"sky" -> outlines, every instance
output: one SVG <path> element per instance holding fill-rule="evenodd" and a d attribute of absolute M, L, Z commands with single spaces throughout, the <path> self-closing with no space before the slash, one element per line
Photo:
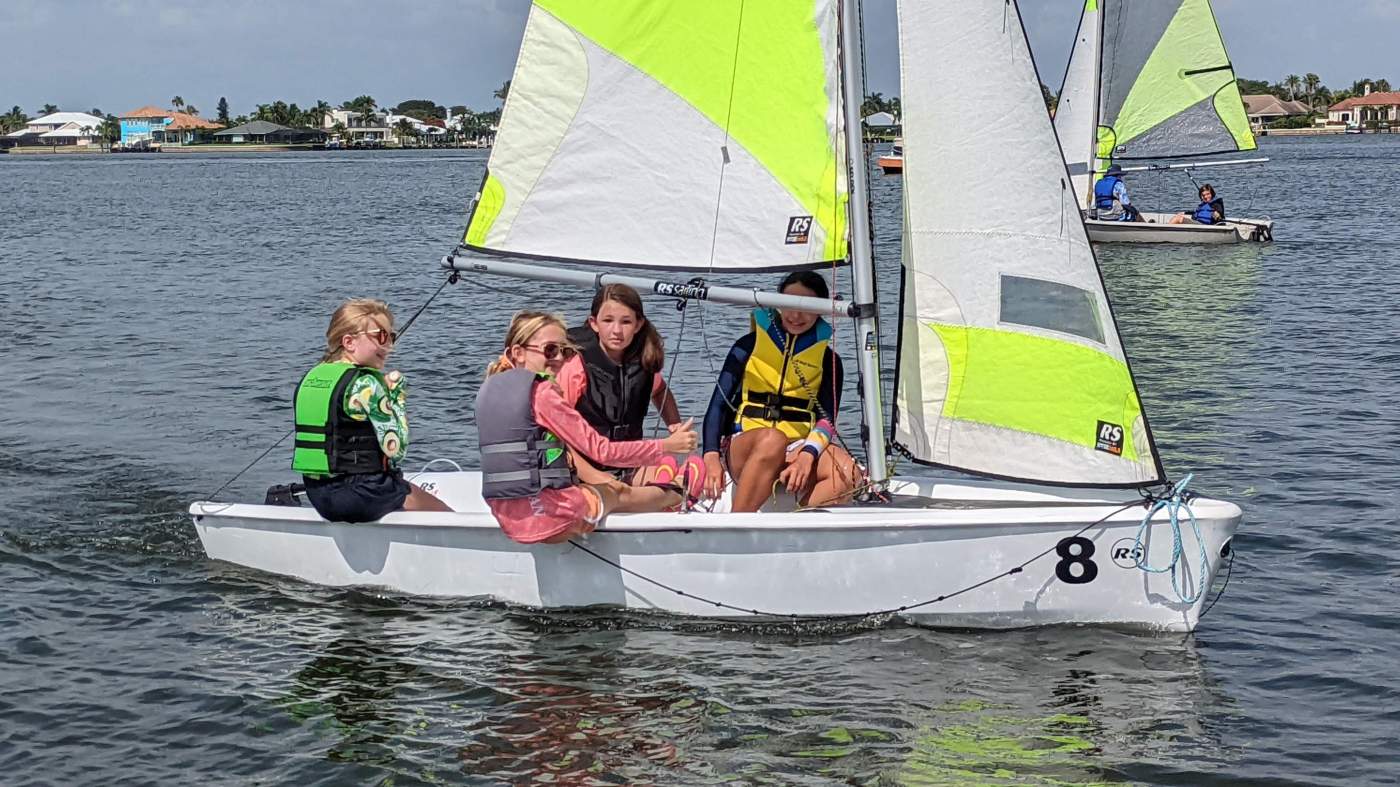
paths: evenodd
<path fill-rule="evenodd" d="M 166 107 L 176 94 L 211 117 L 221 96 L 227 98 L 234 116 L 279 99 L 307 106 L 322 98 L 336 105 L 365 93 L 387 107 L 415 97 L 486 111 L 499 105 L 491 94 L 511 75 L 529 0 L 411 0 L 401 3 L 317 0 L 5 0 L 0 1 L 0 112 L 16 104 L 33 115 L 46 102 L 82 112 L 96 107 L 116 115 L 149 104 Z M 1291 73 L 1316 72 L 1327 86 L 1340 89 L 1363 77 L 1400 78 L 1394 43 L 1400 28 L 1400 0 L 1335 0 L 1326 4 L 1323 25 L 1316 0 L 1213 0 L 1238 76 L 1276 81 Z M 1019 0 L 1043 81 L 1058 90 L 1083 0 Z M 895 0 L 864 0 L 868 89 L 888 97 L 899 94 Z"/>

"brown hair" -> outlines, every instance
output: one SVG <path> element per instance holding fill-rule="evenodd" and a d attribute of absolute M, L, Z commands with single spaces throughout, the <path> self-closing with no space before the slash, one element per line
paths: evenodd
<path fill-rule="evenodd" d="M 1198 189 L 1198 195 L 1208 190 L 1211 194 L 1213 199 L 1216 195 L 1216 192 L 1213 186 L 1209 183 L 1203 183 Z"/>
<path fill-rule="evenodd" d="M 536 333 L 548 325 L 555 325 L 562 331 L 566 331 L 565 321 L 556 314 L 536 311 L 525 310 L 516 313 L 513 317 L 506 334 L 501 355 L 488 365 L 486 372 L 488 376 L 514 368 L 514 362 L 509 358 L 510 348 L 527 344 Z"/>
<path fill-rule="evenodd" d="M 359 298 L 348 300 L 336 309 L 332 316 L 326 332 L 326 348 L 321 363 L 332 363 L 343 355 L 343 337 L 365 330 L 366 321 L 373 321 L 375 317 L 382 316 L 388 324 L 387 329 L 393 333 L 393 317 L 387 305 L 382 300 Z"/>
<path fill-rule="evenodd" d="M 643 342 L 641 356 L 641 367 L 649 373 L 656 373 L 662 369 L 664 362 L 664 345 L 659 334 L 645 315 L 641 298 L 635 289 L 625 284 L 612 283 L 603 286 L 595 294 L 590 309 L 590 316 L 596 318 L 604 303 L 611 301 L 616 302 L 630 309 L 642 324 L 633 340 L 634 345 L 639 341 Z"/>

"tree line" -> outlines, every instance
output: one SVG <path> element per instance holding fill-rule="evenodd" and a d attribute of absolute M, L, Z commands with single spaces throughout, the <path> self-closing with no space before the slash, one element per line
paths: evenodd
<path fill-rule="evenodd" d="M 343 102 L 337 107 L 322 99 L 303 109 L 296 103 L 279 100 L 257 104 L 252 113 L 231 116 L 227 98 L 220 97 L 216 110 L 216 121 L 227 128 L 256 120 L 261 120 L 291 127 L 323 128 L 326 118 L 334 108 L 354 112 L 361 122 L 371 122 L 376 116 L 386 112 L 412 117 L 421 121 L 446 120 L 450 108 L 452 120 L 450 131 L 473 138 L 489 133 L 490 126 L 499 124 L 501 107 L 485 111 L 475 111 L 462 104 L 446 107 L 426 99 L 409 99 L 391 107 L 382 107 L 371 95 L 361 95 Z M 0 135 L 22 129 L 33 119 L 62 111 L 57 104 L 43 104 L 32 117 L 16 104 L 8 113 L 0 114 Z M 120 122 L 117 117 L 94 108 L 87 113 L 104 118 L 102 136 L 111 141 L 120 140 Z M 200 110 L 177 94 L 170 101 L 173 110 L 196 116 L 200 116 Z M 417 134 L 412 124 L 401 120 L 396 128 L 403 135 L 413 136 Z M 508 95 L 510 84 L 509 79 L 492 94 L 503 103 Z M 342 132 L 345 125 L 338 123 L 329 130 Z"/>

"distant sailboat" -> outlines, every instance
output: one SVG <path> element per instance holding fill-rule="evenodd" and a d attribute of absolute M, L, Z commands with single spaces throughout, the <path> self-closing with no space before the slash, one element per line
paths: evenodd
<path fill-rule="evenodd" d="M 1142 497 L 1167 481 L 1058 150 L 1015 2 L 1008 0 L 899 4 L 904 106 L 906 215 L 897 399 L 892 431 L 895 449 L 913 461 L 983 477 L 891 476 L 886 454 L 866 180 L 856 109 L 863 93 L 856 0 L 670 1 L 535 0 L 498 137 L 460 249 L 444 262 L 454 270 L 591 286 L 618 281 L 666 297 L 800 309 L 854 320 L 871 501 L 791 512 L 727 513 L 727 500 L 710 513 L 617 515 L 576 545 L 522 545 L 505 538 L 481 498 L 479 471 L 421 473 L 416 480 L 455 508 L 455 513 L 392 513 L 375 523 L 328 524 L 307 508 L 198 502 L 190 510 L 209 556 L 329 585 L 378 585 L 409 593 L 478 597 L 544 608 L 607 606 L 703 617 L 754 618 L 901 616 L 930 624 L 984 629 L 1087 622 L 1183 631 L 1195 628 L 1212 578 L 1242 516 L 1237 505 L 1203 498 L 1189 502 L 1197 525 L 1174 550 L 1173 524 Z M 851 264 L 854 303 L 687 281 L 698 272 L 745 273 L 838 265 Z M 613 273 L 618 266 L 684 271 L 677 282 Z M 928 80 L 955 67 L 966 79 Z M 550 261 L 584 263 L 592 269 L 561 268 Z"/>
<path fill-rule="evenodd" d="M 1055 116 L 1055 126 L 1062 143 L 1077 199 L 1088 217 L 1089 237 L 1095 242 L 1150 242 L 1227 243 L 1272 240 L 1273 221 L 1227 217 L 1223 224 L 1166 224 L 1176 213 L 1143 213 L 1144 222 L 1099 221 L 1094 218 L 1094 185 L 1112 163 L 1125 164 L 1124 171 L 1195 168 L 1225 164 L 1256 163 L 1266 159 L 1211 160 L 1207 158 L 1257 149 L 1234 73 L 1209 0 L 1086 0 Z"/>

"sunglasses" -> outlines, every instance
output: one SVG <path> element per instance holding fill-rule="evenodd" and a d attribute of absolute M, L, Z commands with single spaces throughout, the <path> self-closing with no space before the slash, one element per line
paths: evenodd
<path fill-rule="evenodd" d="M 540 346 L 526 344 L 520 345 L 528 350 L 533 350 L 541 353 L 547 361 L 555 359 L 559 357 L 568 358 L 572 357 L 576 351 L 572 345 L 550 342 Z"/>
<path fill-rule="evenodd" d="M 365 335 L 369 337 L 381 346 L 387 345 L 396 340 L 396 335 L 388 330 L 381 327 L 376 329 L 357 332 L 350 335 Z"/>

